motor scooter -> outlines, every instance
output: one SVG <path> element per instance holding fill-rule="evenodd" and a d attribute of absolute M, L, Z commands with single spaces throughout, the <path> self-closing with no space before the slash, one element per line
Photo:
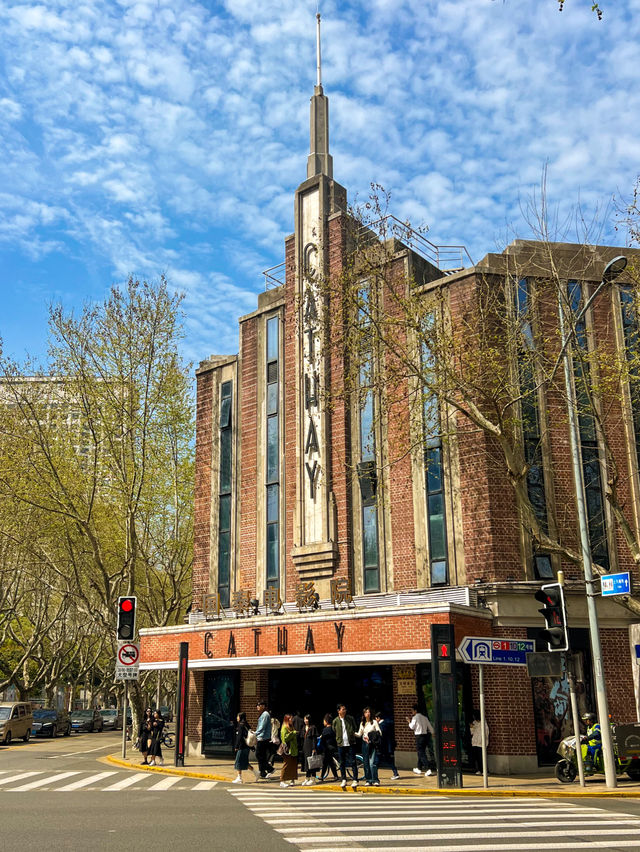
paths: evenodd
<path fill-rule="evenodd" d="M 640 722 L 626 725 L 612 725 L 612 737 L 614 749 L 615 766 L 616 776 L 626 773 L 632 781 L 640 781 Z M 578 773 L 575 735 L 563 738 L 558 747 L 557 752 L 561 758 L 555 765 L 555 777 L 562 783 L 569 783 L 573 782 Z M 593 760 L 587 760 L 587 751 L 588 747 L 586 737 L 581 737 L 580 744 L 585 778 L 598 774 L 604 774 L 604 763 L 602 749 L 598 749 Z"/>

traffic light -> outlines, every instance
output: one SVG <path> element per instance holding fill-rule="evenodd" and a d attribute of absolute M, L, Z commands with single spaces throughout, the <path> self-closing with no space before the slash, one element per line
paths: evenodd
<path fill-rule="evenodd" d="M 548 628 L 542 632 L 542 638 L 548 642 L 548 651 L 565 651 L 569 649 L 566 619 L 566 614 L 563 590 L 561 583 L 543 585 L 535 595 L 535 599 L 544 605 L 539 611 L 544 617 Z"/>
<path fill-rule="evenodd" d="M 117 639 L 133 641 L 135 634 L 136 606 L 137 597 L 129 596 L 122 596 L 118 598 L 117 619 Z"/>

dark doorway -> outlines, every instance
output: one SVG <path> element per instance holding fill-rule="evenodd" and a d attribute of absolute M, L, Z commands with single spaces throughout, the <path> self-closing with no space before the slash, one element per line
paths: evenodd
<path fill-rule="evenodd" d="M 325 714 L 330 713 L 334 718 L 338 702 L 346 704 L 349 713 L 359 721 L 364 706 L 370 706 L 373 713 L 381 709 L 387 718 L 393 717 L 392 671 L 391 666 L 351 666 L 347 667 L 331 667 L 272 670 L 269 674 L 269 707 L 280 721 L 285 713 L 295 713 L 298 709 L 303 715 L 309 712 L 315 725 L 320 725 Z"/>

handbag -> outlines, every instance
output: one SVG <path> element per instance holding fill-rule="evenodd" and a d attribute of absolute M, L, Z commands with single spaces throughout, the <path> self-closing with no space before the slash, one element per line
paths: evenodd
<path fill-rule="evenodd" d="M 254 748 L 257 743 L 257 737 L 255 732 L 249 729 L 245 738 L 246 745 L 250 748 Z"/>
<path fill-rule="evenodd" d="M 288 745 L 287 745 L 283 742 L 281 742 L 279 748 L 278 746 L 277 754 L 281 756 L 285 755 L 285 756 L 290 754 L 290 750 Z"/>
<path fill-rule="evenodd" d="M 373 730 L 368 733 L 368 737 L 369 745 L 377 749 L 381 744 L 382 736 L 377 730 Z"/>
<path fill-rule="evenodd" d="M 315 770 L 321 769 L 323 764 L 323 760 L 322 755 L 318 754 L 313 754 L 307 757 L 307 767 L 310 771 Z"/>

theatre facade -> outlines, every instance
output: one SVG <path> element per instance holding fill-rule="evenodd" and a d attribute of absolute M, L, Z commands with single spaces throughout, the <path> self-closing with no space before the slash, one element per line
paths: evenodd
<path fill-rule="evenodd" d="M 190 752 L 212 754 L 231 750 L 231 729 L 237 711 L 245 711 L 253 724 L 260 697 L 280 719 L 285 712 L 310 713 L 317 724 L 342 701 L 357 716 L 366 704 L 395 720 L 399 765 L 411 765 L 414 739 L 405 722 L 415 700 L 430 713 L 433 703 L 430 634 L 432 624 L 452 624 L 458 646 L 465 636 L 490 637 L 503 648 L 537 637 L 544 624 L 533 594 L 564 567 L 572 642 L 580 668 L 582 708 L 595 710 L 584 589 L 576 569 L 559 563 L 554 555 L 534 552 L 519 527 L 512 489 L 506 477 L 497 476 L 487 436 L 468 430 L 445 443 L 432 435 L 421 450 L 412 445 L 402 459 L 388 465 L 390 432 L 411 428 L 409 405 L 386 424 L 376 413 L 378 391 L 364 389 L 354 400 L 327 393 L 344 379 L 345 353 L 327 343 L 321 315 L 327 305 L 317 282 L 340 278 L 349 259 L 347 191 L 332 178 L 327 98 L 318 84 L 311 100 L 311 145 L 306 178 L 294 194 L 294 233 L 284 240 L 284 265 L 268 274 L 255 311 L 240 319 L 239 354 L 210 356 L 197 369 L 196 505 L 192 608 L 184 625 L 141 630 L 141 668 L 148 670 L 177 669 L 180 643 L 189 643 L 188 743 Z M 492 666 L 485 671 L 490 772 L 526 771 L 555 760 L 555 745 L 569 724 L 567 683 L 563 678 L 530 678 L 524 667 Z M 502 283 L 511 258 L 520 258 L 519 306 L 527 308 L 527 263 L 533 271 L 534 244 L 518 242 L 474 265 L 460 246 L 441 250 L 423 240 L 410 247 L 396 239 L 389 262 L 429 294 L 442 291 L 454 326 L 459 295 L 492 274 Z M 630 648 L 630 613 L 615 603 L 598 601 L 605 671 L 612 715 L 621 721 L 635 721 L 634 671 Z M 551 520 L 559 511 L 576 526 L 565 423 L 554 427 L 543 399 L 538 417 L 546 431 L 537 482 Z M 568 274 L 588 289 L 618 250 L 599 246 L 587 257 L 575 246 L 558 245 L 556 251 Z M 610 566 L 635 572 L 602 496 L 602 469 L 589 503 L 599 508 Z M 477 670 L 458 659 L 458 698 L 464 761 L 468 751 L 468 724 L 478 701 Z M 620 462 L 630 472 L 627 489 L 638 514 L 637 463 L 632 415 L 624 412 L 630 428 L 620 436 Z M 607 319 L 624 346 L 624 307 L 617 292 L 609 298 Z M 441 405 L 437 417 L 452 416 Z"/>

